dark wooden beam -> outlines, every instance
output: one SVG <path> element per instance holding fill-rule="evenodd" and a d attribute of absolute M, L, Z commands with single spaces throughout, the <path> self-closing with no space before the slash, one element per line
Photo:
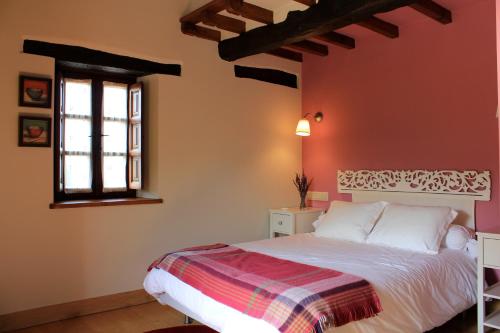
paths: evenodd
<path fill-rule="evenodd" d="M 228 31 L 235 33 L 240 34 L 246 31 L 246 22 L 244 21 L 229 17 L 219 14 L 210 13 L 206 13 L 202 18 L 201 22 L 205 24 L 210 26 L 214 26 L 220 29 Z"/>
<path fill-rule="evenodd" d="M 443 24 L 448 24 L 452 22 L 452 15 L 451 11 L 433 1 L 429 0 L 419 0 L 414 4 L 410 6 L 410 7 L 431 18 Z"/>
<path fill-rule="evenodd" d="M 283 46 L 288 49 L 290 49 L 302 52 L 306 52 L 315 55 L 323 56 L 327 56 L 329 52 L 328 51 L 328 47 L 322 44 L 314 42 L 307 40 L 302 41 L 298 42 L 288 45 Z"/>
<path fill-rule="evenodd" d="M 292 51 L 287 49 L 282 48 L 278 48 L 280 49 L 272 50 L 265 53 L 275 56 L 293 61 L 299 62 L 303 62 L 303 55 L 300 53 Z"/>
<path fill-rule="evenodd" d="M 376 14 L 390 11 L 413 4 L 418 0 L 319 0 L 317 4 L 303 11 L 295 11 L 289 12 L 287 18 L 282 22 L 253 29 L 237 37 L 227 39 L 219 43 L 219 54 L 223 60 L 233 61 L 244 57 L 266 52 L 280 48 L 285 45 L 296 43 L 312 37 L 336 30 L 343 27 L 369 19 Z"/>
<path fill-rule="evenodd" d="M 267 9 L 248 3 L 247 3 L 242 0 L 226 0 L 226 10 L 232 14 L 241 16 L 248 19 L 266 24 L 273 24 L 274 20 L 273 18 L 274 16 L 273 12 Z"/>
<path fill-rule="evenodd" d="M 383 35 L 389 38 L 395 38 L 399 37 L 399 27 L 391 23 L 382 20 L 374 16 L 367 19 L 357 23 L 359 25 L 363 27 Z"/>
<path fill-rule="evenodd" d="M 354 49 L 356 44 L 354 38 L 335 32 L 330 32 L 323 34 L 313 37 L 316 39 L 328 43 L 348 49 Z M 294 0 L 308 6 L 312 6 L 312 5 L 316 4 L 316 0 Z"/>
<path fill-rule="evenodd" d="M 354 49 L 356 45 L 355 39 L 351 37 L 335 32 L 330 32 L 316 36 L 312 37 L 315 39 L 328 43 L 348 49 Z"/>
<path fill-rule="evenodd" d="M 181 76 L 181 66 L 177 64 L 165 64 L 137 58 L 109 53 L 78 46 L 59 44 L 33 40 L 24 40 L 23 47 L 23 52 L 25 53 L 51 57 L 56 59 L 57 61 L 68 62 L 87 65 L 94 65 L 106 69 L 110 71 L 114 69 L 123 69 L 128 71 L 144 73 L 144 75 L 153 74 L 164 74 Z"/>
<path fill-rule="evenodd" d="M 245 66 L 235 65 L 234 69 L 236 77 L 241 78 L 245 78 L 252 79 L 275 84 L 289 87 L 294 88 L 298 87 L 297 79 L 296 75 L 279 70 L 273 69 L 263 68 L 249 67 Z"/>
<path fill-rule="evenodd" d="M 191 23 L 195 24 L 201 22 L 202 18 L 208 13 L 218 13 L 226 8 L 226 0 L 212 0 L 212 1 L 182 17 L 180 20 L 181 23 Z"/>
<path fill-rule="evenodd" d="M 220 42 L 221 40 L 221 33 L 220 31 L 196 25 L 196 24 L 184 22 L 185 23 L 181 23 L 181 31 L 185 34 L 213 41 Z"/>
<path fill-rule="evenodd" d="M 312 6 L 316 4 L 316 0 L 295 0 L 295 1 L 303 4 L 307 6 Z"/>

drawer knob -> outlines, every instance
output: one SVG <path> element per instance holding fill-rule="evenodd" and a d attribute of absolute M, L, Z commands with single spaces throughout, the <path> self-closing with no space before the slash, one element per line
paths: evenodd
<path fill-rule="evenodd" d="M 278 225 L 282 226 L 280 225 L 283 225 L 283 221 L 279 221 L 278 224 Z"/>

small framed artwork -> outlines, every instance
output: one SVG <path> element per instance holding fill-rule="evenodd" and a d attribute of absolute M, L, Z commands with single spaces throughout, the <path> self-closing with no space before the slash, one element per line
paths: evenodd
<path fill-rule="evenodd" d="M 35 107 L 46 108 L 51 108 L 52 88 L 52 79 L 34 77 L 28 76 L 20 75 L 19 80 L 19 106 Z"/>
<path fill-rule="evenodd" d="M 51 118 L 47 117 L 25 116 L 21 115 L 19 118 L 19 130 L 18 145 L 28 147 L 51 147 Z"/>

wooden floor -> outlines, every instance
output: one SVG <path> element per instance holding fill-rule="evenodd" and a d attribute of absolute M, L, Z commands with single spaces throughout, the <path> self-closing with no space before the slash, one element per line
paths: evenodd
<path fill-rule="evenodd" d="M 162 306 L 156 302 L 153 302 L 145 304 L 81 317 L 52 323 L 15 331 L 17 333 L 110 333 L 140 333 L 151 330 L 180 325 L 183 323 L 184 316 L 168 307 Z"/>
<path fill-rule="evenodd" d="M 150 303 L 102 313 L 56 322 L 16 331 L 16 333 L 121 333 L 140 333 L 151 330 L 181 325 L 185 316 L 167 307 L 161 305 L 156 302 Z M 446 325 L 440 328 L 433 330 L 432 333 L 471 333 L 476 332 L 475 311 L 468 311 L 464 319 L 460 315 Z"/>

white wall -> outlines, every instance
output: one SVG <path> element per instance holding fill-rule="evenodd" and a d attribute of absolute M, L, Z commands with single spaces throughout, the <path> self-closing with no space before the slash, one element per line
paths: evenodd
<path fill-rule="evenodd" d="M 178 19 L 186 10 L 186 0 L 152 0 L 141 2 L 128 0 L 86 1 L 1 0 L 0 5 L 0 115 L 0 139 L 2 143 L 0 171 L 3 190 L 0 195 L 0 314 L 130 290 L 139 289 L 148 263 L 164 252 L 180 247 L 213 242 L 238 242 L 264 238 L 267 234 L 267 208 L 294 205 L 298 199 L 290 180 L 294 172 L 300 169 L 300 139 L 294 135 L 294 127 L 300 114 L 300 91 L 250 80 L 234 79 L 231 64 L 218 59 L 216 44 L 180 34 Z M 183 64 L 183 77 L 152 76 L 145 79 L 149 102 L 148 187 L 166 201 L 158 205 L 48 210 L 52 198 L 53 149 L 17 147 L 18 113 L 52 114 L 52 110 L 17 107 L 19 72 L 45 74 L 53 77 L 53 59 L 20 53 L 22 41 L 26 36 L 49 41 L 66 42 L 161 61 L 176 60 Z M 299 65 L 268 56 L 259 56 L 242 62 L 299 72 Z"/>

